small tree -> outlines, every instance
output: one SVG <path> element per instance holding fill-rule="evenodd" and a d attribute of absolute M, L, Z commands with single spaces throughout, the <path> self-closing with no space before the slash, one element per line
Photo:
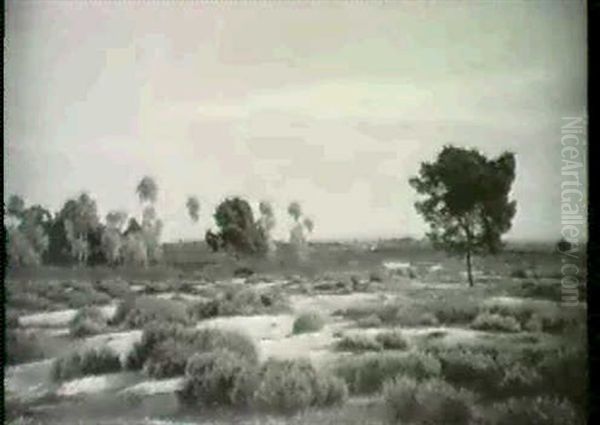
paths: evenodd
<path fill-rule="evenodd" d="M 195 223 L 197 223 L 199 219 L 200 204 L 196 196 L 189 196 L 186 202 L 186 207 L 191 220 Z"/>
<path fill-rule="evenodd" d="M 486 253 L 496 254 L 502 247 L 501 236 L 509 230 L 516 211 L 516 201 L 509 201 L 509 195 L 515 176 L 515 155 L 507 152 L 494 159 L 488 159 L 476 150 L 445 146 L 433 163 L 422 162 L 418 176 L 412 178 L 408 181 L 424 199 L 415 203 L 415 207 L 431 228 L 427 235 L 435 247 L 465 258 L 469 283 L 473 287 L 472 266 L 472 255 Z"/>
<path fill-rule="evenodd" d="M 253 213 L 249 203 L 245 200 L 237 197 L 224 200 L 217 208 L 214 215 L 215 221 L 220 230 L 218 234 L 207 231 L 207 242 L 211 248 L 216 247 L 220 247 L 231 250 L 237 254 L 242 253 L 263 255 L 267 253 L 268 245 L 266 234 L 257 222 L 255 222 Z"/>

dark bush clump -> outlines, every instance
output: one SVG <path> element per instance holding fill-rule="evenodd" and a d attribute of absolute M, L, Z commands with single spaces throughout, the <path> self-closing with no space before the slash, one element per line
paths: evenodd
<path fill-rule="evenodd" d="M 137 298 L 129 298 L 125 300 L 118 306 L 117 311 L 113 320 L 113 324 L 122 324 L 129 328 L 139 328 L 156 321 L 172 323 L 187 324 L 191 323 L 191 319 L 187 313 L 185 304 L 180 302 L 147 296 L 142 296 Z"/>
<path fill-rule="evenodd" d="M 419 382 L 411 378 L 400 377 L 386 383 L 383 390 L 385 403 L 388 409 L 390 421 L 395 424 L 405 424 L 405 423 L 426 425 L 433 424 L 468 425 L 473 417 L 472 407 L 475 399 L 473 394 L 465 390 L 457 389 L 440 379 L 433 379 Z"/>
<path fill-rule="evenodd" d="M 298 334 L 318 331 L 322 329 L 324 325 L 324 320 L 319 314 L 315 313 L 304 313 L 296 318 L 293 325 L 293 333 Z"/>
<path fill-rule="evenodd" d="M 344 382 L 334 377 L 324 374 L 318 374 L 310 363 L 305 360 L 276 360 L 270 359 L 264 365 L 261 371 L 259 384 L 256 391 L 255 400 L 258 407 L 264 410 L 287 414 L 296 412 L 312 406 L 328 406 L 343 403 L 347 396 L 347 390 Z"/>
<path fill-rule="evenodd" d="M 107 320 L 101 311 L 101 310 L 96 307 L 85 307 L 80 309 L 70 323 L 69 328 L 71 336 L 76 337 L 80 337 L 98 334 L 104 332 L 107 327 Z"/>
<path fill-rule="evenodd" d="M 406 340 L 399 331 L 390 331 L 388 332 L 384 332 L 377 334 L 375 340 L 381 344 L 384 349 L 395 350 L 403 350 L 407 349 L 408 345 Z"/>
<path fill-rule="evenodd" d="M 57 381 L 67 380 L 89 375 L 97 375 L 121 371 L 121 364 L 118 355 L 108 348 L 102 348 L 100 349 L 93 349 L 80 353 L 75 353 L 68 356 L 59 358 L 53 363 L 52 374 L 53 379 Z"/>
<path fill-rule="evenodd" d="M 45 358 L 44 343 L 35 335 L 18 330 L 8 329 L 6 331 L 5 352 L 6 356 L 4 357 L 7 365 L 12 365 L 30 362 Z"/>
<path fill-rule="evenodd" d="M 511 398 L 504 402 L 494 404 L 492 408 L 491 417 L 489 423 L 492 425 L 516 425 L 527 424 L 550 425 L 567 425 L 584 424 L 583 418 L 577 412 L 573 405 L 567 401 L 556 398 L 548 397 L 531 397 L 529 398 Z"/>
<path fill-rule="evenodd" d="M 354 352 L 367 351 L 379 351 L 383 349 L 382 344 L 373 337 L 361 334 L 355 335 L 347 335 L 342 337 L 336 344 L 336 349 L 339 351 L 350 351 Z"/>
<path fill-rule="evenodd" d="M 191 406 L 197 405 L 202 406 L 215 406 L 222 405 L 235 406 L 246 405 L 252 398 L 253 391 L 256 386 L 257 376 L 256 365 L 243 356 L 225 349 L 220 349 L 213 351 L 193 355 L 187 363 L 185 371 L 185 380 L 183 388 L 178 394 L 179 399 L 184 405 Z"/>
<path fill-rule="evenodd" d="M 401 375 L 405 375 L 419 380 L 438 376 L 441 371 L 440 362 L 432 355 L 421 352 L 385 352 L 381 353 L 370 353 L 341 360 L 335 371 L 336 375 L 342 378 L 347 383 L 351 393 L 364 394 L 376 393 L 380 391 L 385 380 Z"/>

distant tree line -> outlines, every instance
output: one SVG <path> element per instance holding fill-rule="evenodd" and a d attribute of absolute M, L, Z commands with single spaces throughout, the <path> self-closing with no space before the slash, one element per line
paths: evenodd
<path fill-rule="evenodd" d="M 59 211 L 54 214 L 40 205 L 27 205 L 21 197 L 13 195 L 8 198 L 4 210 L 5 215 L 4 226 L 6 249 L 9 264 L 26 266 L 43 264 L 60 265 L 127 265 L 145 266 L 162 262 L 161 236 L 163 223 L 157 214 L 155 206 L 158 194 L 158 186 L 153 178 L 146 176 L 137 184 L 136 193 L 142 207 L 142 217 L 130 216 L 127 212 L 118 210 L 108 211 L 103 221 L 99 216 L 96 202 L 87 192 L 67 200 Z M 218 230 L 207 230 L 204 240 L 213 251 L 224 251 L 235 255 L 272 256 L 276 250 L 271 234 L 276 222 L 272 206 L 264 201 L 259 204 L 260 216 L 256 220 L 249 202 L 241 198 L 236 197 L 226 199 L 218 205 L 213 216 Z M 313 222 L 306 217 L 302 225 L 297 222 L 302 214 L 299 203 L 295 202 L 290 205 L 289 212 L 296 222 L 289 239 L 300 258 L 306 258 L 307 234 L 313 231 Z M 185 201 L 190 218 L 194 223 L 199 221 L 200 204 L 197 197 L 191 196 Z"/>

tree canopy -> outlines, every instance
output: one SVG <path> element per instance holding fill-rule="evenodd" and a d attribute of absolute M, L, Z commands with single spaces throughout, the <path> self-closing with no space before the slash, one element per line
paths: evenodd
<path fill-rule="evenodd" d="M 488 159 L 476 150 L 445 145 L 434 163 L 425 162 L 421 164 L 419 175 L 410 179 L 410 185 L 425 198 L 415 203 L 415 207 L 429 225 L 430 229 L 427 235 L 435 246 L 448 252 L 466 257 L 469 282 L 472 286 L 471 259 L 473 254 L 496 253 L 502 248 L 501 236 L 509 230 L 516 211 L 516 201 L 509 201 L 510 190 L 515 178 L 516 163 L 514 154 L 506 152 L 494 159 Z"/>

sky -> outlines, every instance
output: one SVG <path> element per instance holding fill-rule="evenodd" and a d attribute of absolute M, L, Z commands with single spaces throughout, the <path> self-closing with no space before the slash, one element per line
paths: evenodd
<path fill-rule="evenodd" d="M 408 183 L 423 161 L 432 161 L 445 143 L 477 148 L 491 157 L 508 150 L 517 154 L 517 176 L 511 195 L 518 207 L 509 238 L 557 240 L 560 231 L 561 135 L 562 116 L 580 116 L 586 112 L 586 14 L 583 0 L 507 1 L 334 1 L 227 1 L 221 2 L 10 0 L 6 4 L 4 137 L 5 197 L 18 193 L 30 204 L 43 204 L 55 212 L 69 198 L 87 190 L 96 200 L 101 214 L 119 208 L 138 216 L 142 213 L 134 189 L 144 175 L 149 175 L 159 183 L 158 213 L 164 221 L 163 240 L 202 239 L 206 229 L 213 226 L 214 207 L 227 196 L 241 195 L 250 201 L 257 212 L 260 199 L 273 203 L 277 217 L 276 238 L 286 238 L 292 224 L 285 210 L 290 201 L 300 201 L 305 214 L 315 222 L 313 239 L 379 238 L 423 235 L 427 228 L 413 207 L 417 196 Z M 191 223 L 184 205 L 189 194 L 197 196 L 201 205 L 199 223 Z"/>

